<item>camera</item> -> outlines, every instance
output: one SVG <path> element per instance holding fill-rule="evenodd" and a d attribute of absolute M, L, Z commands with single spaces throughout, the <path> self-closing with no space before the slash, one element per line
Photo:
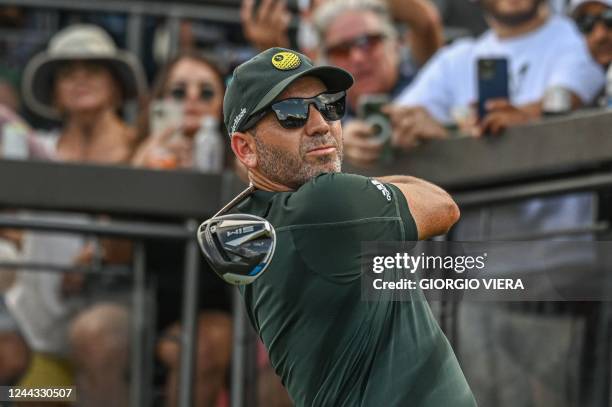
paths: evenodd
<path fill-rule="evenodd" d="M 360 98 L 358 104 L 358 117 L 370 125 L 373 130 L 373 141 L 382 144 L 386 143 L 391 138 L 392 128 L 389 117 L 381 111 L 382 107 L 390 103 L 390 99 L 387 95 L 381 94 L 373 94 L 371 95 L 365 95 Z"/>

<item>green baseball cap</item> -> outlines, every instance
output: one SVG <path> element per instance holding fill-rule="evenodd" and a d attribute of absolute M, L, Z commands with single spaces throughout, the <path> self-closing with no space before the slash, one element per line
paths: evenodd
<path fill-rule="evenodd" d="M 336 91 L 347 90 L 353 83 L 353 78 L 350 73 L 340 68 L 331 66 L 314 66 L 313 62 L 306 56 L 293 50 L 282 48 L 271 48 L 255 56 L 242 64 L 235 69 L 225 94 L 223 108 L 225 124 L 230 136 L 235 132 L 241 130 L 241 126 L 254 114 L 266 108 L 290 85 L 296 80 L 305 76 L 313 76 L 319 78 L 329 90 Z"/>

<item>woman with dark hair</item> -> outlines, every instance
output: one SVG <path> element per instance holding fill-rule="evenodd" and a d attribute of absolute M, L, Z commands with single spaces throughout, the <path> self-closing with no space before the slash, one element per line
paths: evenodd
<path fill-rule="evenodd" d="M 224 77 L 220 69 L 212 59 L 191 51 L 176 57 L 163 67 L 154 84 L 149 105 L 161 102 L 167 119 L 161 126 L 150 126 L 155 122 L 151 115 L 151 108 L 143 111 L 140 121 L 139 135 L 143 140 L 136 153 L 133 162 L 136 166 L 160 167 L 158 153 L 160 149 L 175 157 L 170 157 L 171 164 L 166 167 L 183 168 L 194 168 L 194 144 L 195 136 L 199 129 L 203 118 L 208 117 L 222 123 L 222 110 L 224 91 Z"/>
<path fill-rule="evenodd" d="M 203 119 L 208 117 L 222 123 L 222 108 L 224 92 L 223 75 L 214 62 L 209 59 L 194 53 L 180 55 L 167 64 L 162 70 L 155 83 L 150 103 L 169 103 L 163 106 L 179 111 L 179 121 L 175 117 L 150 130 L 149 120 L 142 120 L 140 133 L 146 135 L 133 158 L 134 165 L 158 168 L 194 168 L 194 140 Z M 216 276 L 200 258 L 200 269 L 199 306 L 195 387 L 195 406 L 214 406 L 220 397 L 229 364 L 232 343 L 229 290 Z M 163 333 L 157 345 L 157 355 L 168 370 L 166 385 L 167 406 L 177 406 L 177 389 L 180 354 L 180 323 L 183 281 L 183 245 L 170 242 L 153 241 L 148 243 L 147 252 L 149 256 L 147 263 L 150 274 L 154 274 L 158 278 L 157 307 L 157 327 Z M 160 151 L 166 155 L 160 160 Z M 170 116 L 176 113 L 165 112 Z"/>

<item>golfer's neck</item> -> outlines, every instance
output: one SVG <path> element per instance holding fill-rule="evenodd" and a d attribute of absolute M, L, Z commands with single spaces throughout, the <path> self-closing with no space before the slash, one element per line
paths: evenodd
<path fill-rule="evenodd" d="M 277 182 L 271 180 L 264 176 L 260 173 L 255 170 L 253 171 L 249 171 L 249 179 L 252 184 L 258 189 L 266 191 L 281 192 L 292 191 L 293 189 L 287 186 Z"/>

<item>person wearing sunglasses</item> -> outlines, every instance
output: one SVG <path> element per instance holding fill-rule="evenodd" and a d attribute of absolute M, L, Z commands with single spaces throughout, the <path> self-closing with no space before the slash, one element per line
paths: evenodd
<path fill-rule="evenodd" d="M 507 60 L 508 98 L 488 100 L 483 117 L 471 120 L 472 129 L 465 135 L 503 137 L 506 129 L 539 120 L 547 90 L 563 90 L 571 99 L 571 110 L 591 104 L 605 83 L 604 71 L 591 57 L 585 42 L 568 16 L 553 13 L 548 0 L 479 0 L 490 29 L 477 38 L 457 41 L 441 49 L 420 72 L 412 85 L 395 100 L 398 112 L 403 111 L 404 131 L 398 135 L 406 149 L 411 149 L 428 134 L 422 128 L 427 125 L 448 126 L 459 124 L 478 100 L 478 61 L 487 58 L 503 58 Z M 459 337 L 465 362 L 462 366 L 481 405 L 502 406 L 572 405 L 572 398 L 550 384 L 580 374 L 572 368 L 562 369 L 548 358 L 542 356 L 542 348 L 557 355 L 563 360 L 571 358 L 577 351 L 564 343 L 566 318 L 558 315 L 544 316 L 533 313 L 519 316 L 503 306 L 481 306 L 472 304 L 461 309 L 466 318 Z M 453 239 L 459 241 L 502 240 L 514 235 L 517 239 L 530 239 L 534 234 L 562 236 L 564 230 L 585 228 L 595 216 L 596 198 L 588 193 L 572 193 L 551 197 L 541 197 L 520 201 L 492 204 L 484 208 L 462 211 L 462 221 L 453 229 Z M 549 249 L 538 254 L 527 268 L 518 261 L 516 254 L 506 253 L 503 258 L 512 273 L 524 273 L 541 268 L 552 270 L 563 267 L 556 258 L 556 251 Z M 570 247 L 559 251 L 579 259 L 584 253 Z M 506 362 L 510 360 L 524 368 L 510 375 Z M 538 331 L 528 327 L 541 325 L 555 318 L 559 323 L 547 325 L 548 329 Z M 465 157 L 465 165 L 479 170 L 478 164 Z M 543 393 L 556 397 L 543 402 Z M 534 345 L 525 348 L 526 341 Z"/>
<path fill-rule="evenodd" d="M 573 0 L 570 6 L 571 14 L 578 28 L 585 37 L 592 56 L 594 60 L 606 69 L 612 61 L 612 0 Z"/>
<path fill-rule="evenodd" d="M 151 103 L 162 100 L 165 106 L 178 107 L 180 123 L 169 123 L 167 128 L 151 130 L 147 114 L 140 119 L 142 142 L 133 159 L 133 165 L 145 167 L 193 169 L 194 138 L 204 117 L 211 116 L 222 122 L 222 105 L 225 88 L 223 74 L 217 63 L 210 58 L 194 52 L 186 52 L 178 55 L 162 68 L 153 85 Z M 194 381 L 194 406 L 214 406 L 222 395 L 231 353 L 231 302 L 228 289 L 209 273 L 205 271 L 200 279 L 199 296 L 196 367 Z M 183 284 L 183 274 L 184 248 L 178 242 L 162 241 L 149 241 L 147 245 L 147 268 L 157 281 L 156 299 L 157 309 L 155 322 L 159 337 L 156 348 L 156 355 L 167 371 L 165 389 L 165 405 L 171 407 L 177 405 L 179 374 L 181 318 L 181 295 Z M 158 154 L 161 149 L 171 158 L 161 163 Z M 200 268 L 206 268 L 202 260 Z"/>
<path fill-rule="evenodd" d="M 154 83 L 150 104 L 162 101 L 168 119 L 160 128 L 152 129 L 151 111 L 144 111 L 140 121 L 140 135 L 142 142 L 133 159 L 134 164 L 138 166 L 181 168 L 193 168 L 194 139 L 203 118 L 208 116 L 220 120 L 224 90 L 224 81 L 222 72 L 214 61 L 195 52 L 180 54 L 164 66 Z M 166 158 L 162 161 L 158 159 L 160 150 L 165 152 Z"/>
<path fill-rule="evenodd" d="M 542 114 L 542 102 L 547 91 L 553 88 L 561 88 L 567 91 L 571 100 L 571 110 L 592 103 L 604 83 L 604 71 L 592 60 L 584 43 L 570 20 L 565 16 L 552 13 L 548 0 L 507 1 L 503 0 L 480 0 L 479 4 L 484 10 L 490 29 L 477 39 L 458 41 L 440 50 L 420 73 L 417 79 L 395 101 L 395 105 L 404 106 L 405 131 L 398 135 L 399 143 L 407 148 L 415 147 L 417 141 L 428 136 L 422 130 L 424 122 L 447 126 L 461 123 L 456 117 L 461 110 L 469 111 L 472 104 L 477 102 L 477 60 L 481 58 L 504 58 L 508 60 L 508 86 L 509 98 L 488 101 L 485 117 L 474 120 L 470 135 L 501 134 L 504 129 L 539 119 Z M 425 111 L 427 115 L 413 116 L 414 109 Z"/>
<path fill-rule="evenodd" d="M 452 350 L 425 301 L 405 302 L 382 301 L 373 303 L 361 299 L 361 241 L 412 241 L 446 233 L 459 217 L 458 208 L 450 196 L 440 188 L 410 176 L 394 176 L 375 179 L 341 172 L 343 153 L 341 120 L 346 112 L 346 92 L 354 82 L 348 71 L 332 66 L 314 66 L 310 58 L 289 49 L 271 47 L 235 69 L 224 99 L 224 118 L 233 152 L 247 169 L 252 190 L 236 208 L 239 212 L 266 218 L 275 230 L 276 244 L 274 253 L 266 271 L 251 284 L 240 286 L 249 319 L 267 349 L 271 362 L 296 406 L 357 406 L 474 407 L 476 403 Z"/>
<path fill-rule="evenodd" d="M 375 130 L 361 118 L 355 117 L 359 110 L 359 106 L 367 96 L 375 95 L 379 97 L 384 96 L 391 100 L 410 84 L 419 68 L 430 58 L 443 43 L 441 20 L 436 8 L 430 2 L 422 0 L 359 0 L 348 2 L 341 0 L 332 0 L 322 4 L 315 12 L 313 19 L 321 44 L 319 52 L 322 59 L 348 71 L 355 77 L 355 83 L 348 94 L 348 116 L 345 122 L 345 151 L 347 160 L 352 164 L 367 166 L 376 161 L 381 150 L 382 144 L 373 142 Z M 399 34 L 393 23 L 392 18 L 405 22 L 409 28 L 407 47 L 405 47 Z"/>
<path fill-rule="evenodd" d="M 321 43 L 320 52 L 322 60 L 347 70 L 355 77 L 355 84 L 348 94 L 348 104 L 350 111 L 355 112 L 359 98 L 365 94 L 388 94 L 395 95 L 409 83 L 413 76 L 417 66 L 423 65 L 442 44 L 442 29 L 439 16 L 434 6 L 426 1 L 418 0 L 398 0 L 394 1 L 362 0 L 348 2 L 341 0 L 333 0 L 322 3 L 315 11 L 313 22 Z M 407 23 L 411 31 L 408 41 L 411 57 L 415 62 L 402 62 L 401 39 L 392 21 L 392 17 Z"/>

